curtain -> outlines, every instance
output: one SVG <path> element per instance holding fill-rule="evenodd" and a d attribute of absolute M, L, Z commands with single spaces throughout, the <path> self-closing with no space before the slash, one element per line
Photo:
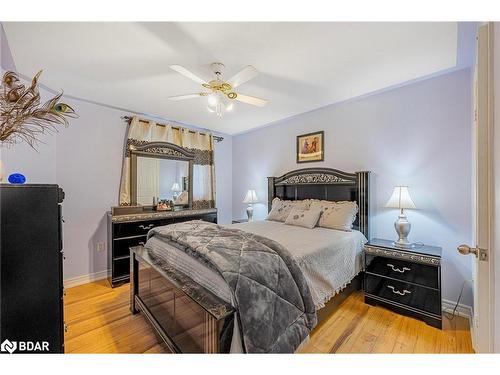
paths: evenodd
<path fill-rule="evenodd" d="M 193 180 L 193 209 L 210 208 L 215 207 L 215 173 L 213 153 L 213 138 L 211 135 L 198 132 L 193 132 L 184 128 L 182 131 L 182 146 L 194 153 Z"/>
<path fill-rule="evenodd" d="M 140 121 L 138 117 L 133 117 L 128 127 L 122 169 L 122 175 L 120 187 L 119 201 L 120 205 L 130 205 L 131 200 L 130 193 L 130 155 L 129 146 L 132 144 L 139 144 L 143 142 L 169 142 L 185 148 L 194 153 L 193 170 L 193 176 L 189 176 L 193 179 L 193 208 L 197 209 L 202 208 L 211 208 L 215 207 L 215 170 L 213 154 L 213 139 L 212 135 L 193 131 L 186 128 L 170 126 L 172 125 L 159 126 L 153 121 Z"/>

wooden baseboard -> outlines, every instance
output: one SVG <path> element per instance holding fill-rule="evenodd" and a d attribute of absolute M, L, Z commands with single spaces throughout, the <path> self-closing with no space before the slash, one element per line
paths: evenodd
<path fill-rule="evenodd" d="M 65 279 L 64 282 L 64 286 L 66 289 L 84 284 L 89 283 L 107 278 L 108 270 L 103 270 L 105 271 L 100 271 L 95 273 L 84 275 L 78 276 L 73 278 Z"/>

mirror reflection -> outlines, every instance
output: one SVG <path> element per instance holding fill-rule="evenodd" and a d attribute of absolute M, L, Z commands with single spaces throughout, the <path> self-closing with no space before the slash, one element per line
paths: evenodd
<path fill-rule="evenodd" d="M 137 159 L 137 204 L 144 205 L 152 205 L 155 199 L 168 200 L 173 201 L 175 206 L 186 206 L 189 204 L 188 199 L 188 192 L 189 162 L 182 160 L 175 160 L 145 157 L 139 156 Z"/>

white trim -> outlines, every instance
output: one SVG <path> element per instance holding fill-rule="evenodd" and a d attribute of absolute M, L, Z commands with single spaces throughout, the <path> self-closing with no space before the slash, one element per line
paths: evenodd
<path fill-rule="evenodd" d="M 73 278 L 65 279 L 64 282 L 64 286 L 65 288 L 69 288 L 89 283 L 107 278 L 108 270 L 103 270 L 105 271 L 101 271 L 90 274 L 78 276 Z"/>
<path fill-rule="evenodd" d="M 471 323 L 472 321 L 473 311 L 472 307 L 467 305 L 459 304 L 456 310 L 455 314 L 462 317 L 467 318 Z M 444 299 L 442 301 L 442 311 L 450 314 L 452 313 L 454 308 L 455 308 L 456 302 Z"/>

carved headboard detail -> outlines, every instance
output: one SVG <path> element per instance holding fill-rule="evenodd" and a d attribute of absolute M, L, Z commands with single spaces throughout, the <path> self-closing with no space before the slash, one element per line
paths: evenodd
<path fill-rule="evenodd" d="M 335 201 L 349 200 L 357 202 L 359 209 L 358 215 L 354 224 L 354 228 L 360 231 L 369 239 L 369 226 L 370 172 L 366 171 L 351 173 L 329 168 L 305 168 L 289 172 L 279 177 L 268 177 L 268 211 L 271 211 L 272 200 L 276 197 L 290 200 L 317 199 Z"/>

